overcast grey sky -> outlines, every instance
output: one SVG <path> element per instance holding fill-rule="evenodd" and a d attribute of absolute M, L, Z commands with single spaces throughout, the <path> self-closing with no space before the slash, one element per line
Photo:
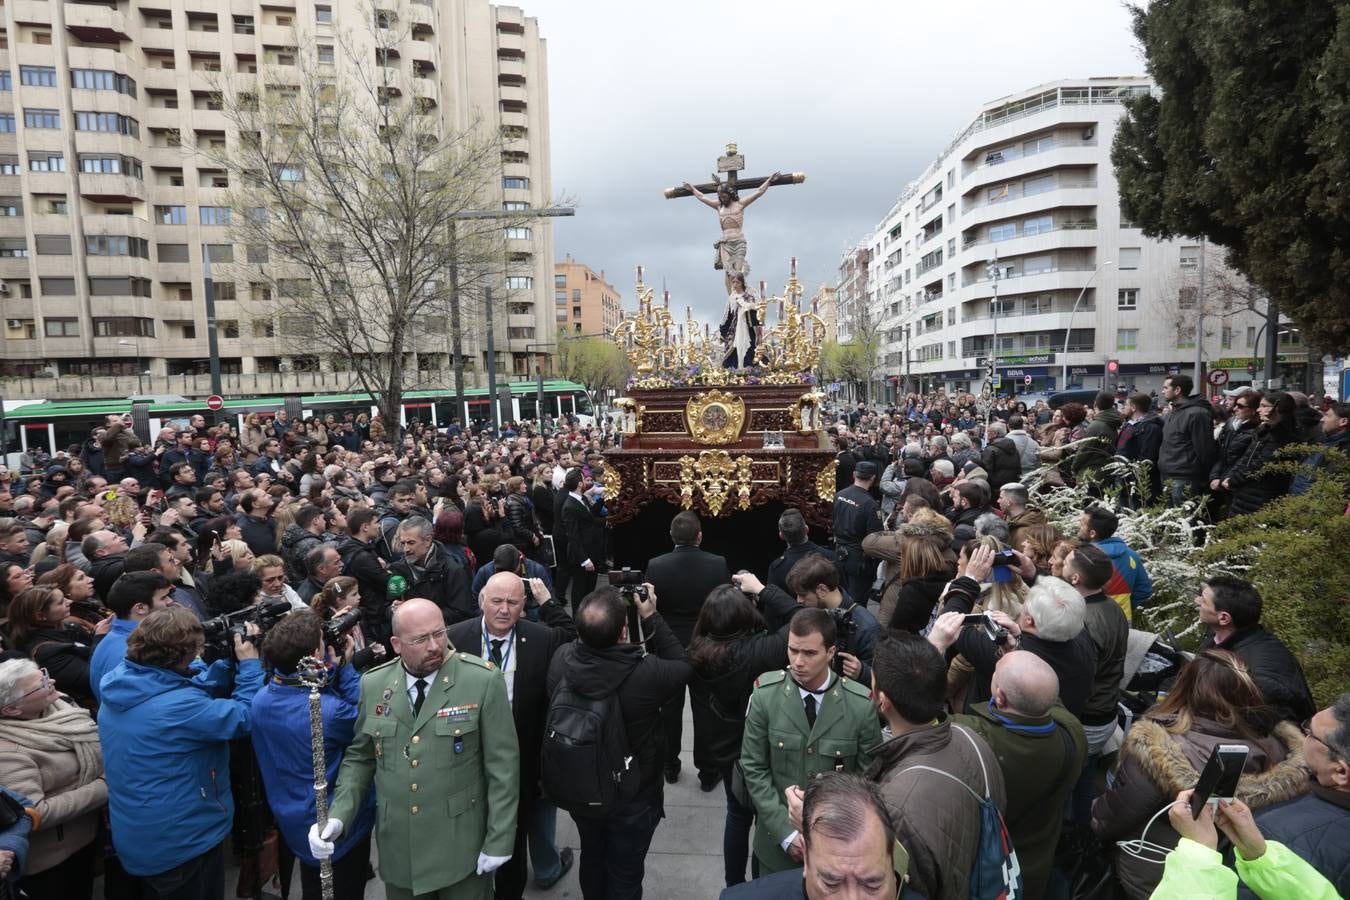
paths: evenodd
<path fill-rule="evenodd" d="M 690 303 L 701 318 L 719 318 L 726 299 L 720 273 L 711 270 L 716 214 L 693 199 L 665 200 L 661 190 L 684 181 L 707 181 L 726 142 L 735 141 L 746 158 L 748 176 L 804 170 L 806 184 L 774 187 L 748 211 L 746 229 L 753 283 L 764 277 L 780 293 L 793 254 L 808 297 L 821 282 L 833 283 L 843 249 L 863 237 L 889 209 L 906 183 L 916 177 L 988 101 L 1059 78 L 1140 74 L 1144 65 L 1119 0 L 1032 0 L 923 2 L 720 0 L 520 0 L 526 14 L 537 17 L 548 47 L 553 187 L 577 205 L 576 219 L 555 221 L 555 250 L 604 271 L 632 309 L 633 265 L 644 264 L 649 285 L 668 284 L 676 309 Z"/>

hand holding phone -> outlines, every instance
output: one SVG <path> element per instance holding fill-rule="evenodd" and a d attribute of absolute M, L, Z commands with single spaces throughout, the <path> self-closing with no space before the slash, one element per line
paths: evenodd
<path fill-rule="evenodd" d="M 1205 804 L 1217 805 L 1219 800 L 1232 800 L 1235 796 L 1239 779 L 1244 769 L 1250 749 L 1246 744 L 1220 744 L 1214 748 L 1190 797 L 1191 818 L 1198 820 Z"/>

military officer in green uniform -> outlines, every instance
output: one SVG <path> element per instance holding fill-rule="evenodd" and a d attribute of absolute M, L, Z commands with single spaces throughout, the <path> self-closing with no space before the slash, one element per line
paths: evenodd
<path fill-rule="evenodd" d="M 493 871 L 510 858 L 515 837 L 519 787 L 519 751 L 505 681 L 490 663 L 450 647 L 441 610 L 429 600 L 416 599 L 405 602 L 393 615 L 391 644 L 400 657 L 372 670 L 363 677 L 354 738 L 340 768 L 326 826 L 310 830 L 310 845 L 316 859 L 332 854 L 333 841 L 353 818 L 374 779 L 378 806 L 376 832 L 380 872 L 389 900 L 489 900 L 493 895 Z"/>
<path fill-rule="evenodd" d="M 762 875 L 802 865 L 802 837 L 790 822 L 785 790 L 794 787 L 804 789 L 816 775 L 836 771 L 860 774 L 868 768 L 872 751 L 881 743 L 879 720 L 866 686 L 832 672 L 836 631 L 835 622 L 827 610 L 810 608 L 795 613 L 788 632 L 789 669 L 767 673 L 758 678 L 747 712 L 741 758 L 744 779 L 755 808 L 756 819 L 753 849 Z"/>

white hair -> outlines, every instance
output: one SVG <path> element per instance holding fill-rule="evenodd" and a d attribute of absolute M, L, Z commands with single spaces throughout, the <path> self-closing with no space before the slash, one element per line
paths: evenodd
<path fill-rule="evenodd" d="M 1010 545 L 1010 533 L 1006 521 L 993 512 L 988 512 L 977 517 L 973 523 L 977 536 L 991 536 L 997 539 L 1005 546 Z"/>
<path fill-rule="evenodd" d="M 954 432 L 947 440 L 951 448 L 968 448 L 972 447 L 972 443 L 970 437 L 963 431 Z"/>
<path fill-rule="evenodd" d="M 1065 642 L 1075 638 L 1084 627 L 1085 605 L 1083 598 L 1071 585 L 1061 579 L 1050 576 L 1040 576 L 1028 590 L 1024 603 L 1024 612 L 1033 619 L 1037 635 L 1048 641 Z"/>
<path fill-rule="evenodd" d="M 22 683 L 34 674 L 39 672 L 39 668 L 32 659 L 24 658 L 17 658 L 0 662 L 0 708 L 15 704 L 24 694 Z"/>

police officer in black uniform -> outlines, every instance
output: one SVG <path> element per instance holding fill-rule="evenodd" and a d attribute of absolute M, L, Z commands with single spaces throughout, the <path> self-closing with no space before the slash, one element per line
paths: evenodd
<path fill-rule="evenodd" d="M 870 460 L 860 460 L 854 467 L 852 484 L 836 494 L 833 506 L 833 537 L 846 593 L 860 603 L 866 604 L 871 583 L 874 577 L 874 563 L 864 555 L 861 545 L 865 536 L 881 529 L 880 505 L 870 492 L 878 477 L 878 465 Z"/>

